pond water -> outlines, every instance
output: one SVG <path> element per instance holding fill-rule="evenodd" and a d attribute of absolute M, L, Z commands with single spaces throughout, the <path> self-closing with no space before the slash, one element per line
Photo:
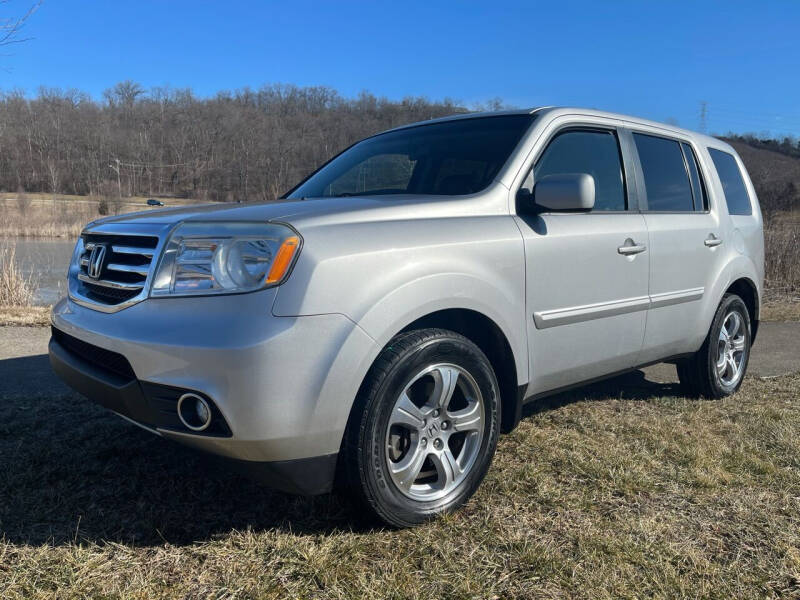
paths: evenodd
<path fill-rule="evenodd" d="M 57 240 L 17 239 L 10 242 L 16 249 L 16 263 L 26 277 L 32 276 L 36 285 L 34 303 L 40 305 L 54 304 L 57 300 L 66 294 L 66 273 L 75 243 L 75 240 Z"/>

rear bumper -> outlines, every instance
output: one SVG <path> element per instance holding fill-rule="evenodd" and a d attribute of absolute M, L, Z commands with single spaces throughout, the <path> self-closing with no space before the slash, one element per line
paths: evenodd
<path fill-rule="evenodd" d="M 182 428 L 176 412 L 177 398 L 186 390 L 142 382 L 134 377 L 129 377 L 100 368 L 67 349 L 58 340 L 58 330 L 54 330 L 54 334 L 49 343 L 49 359 L 54 372 L 68 385 L 92 401 L 112 411 L 157 435 L 168 434 L 171 430 L 178 431 Z M 265 461 L 252 461 L 228 458 L 223 459 L 235 470 L 253 479 L 285 492 L 304 495 L 312 495 L 326 493 L 332 490 L 336 468 L 337 453 L 320 456 L 289 460 Z M 231 433 L 217 409 L 215 430 L 204 435 L 211 437 L 230 438 Z"/>

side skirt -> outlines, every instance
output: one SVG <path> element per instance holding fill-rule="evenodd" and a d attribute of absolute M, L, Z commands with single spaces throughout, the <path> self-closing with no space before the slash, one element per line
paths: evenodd
<path fill-rule="evenodd" d="M 538 393 L 527 397 L 523 400 L 522 404 L 528 404 L 537 400 L 551 396 L 574 389 L 584 387 L 591 384 L 606 380 L 656 364 L 663 363 L 673 363 L 679 360 L 692 356 L 692 353 L 684 353 L 652 361 L 597 377 L 585 380 L 550 390 Z"/>

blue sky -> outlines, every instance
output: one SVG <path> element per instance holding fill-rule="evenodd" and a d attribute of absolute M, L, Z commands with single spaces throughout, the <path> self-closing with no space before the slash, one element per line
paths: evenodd
<path fill-rule="evenodd" d="M 32 95 L 39 86 L 81 89 L 96 97 L 116 82 L 129 78 L 146 86 L 192 87 L 199 95 L 268 83 L 330 86 L 351 97 L 364 90 L 395 99 L 410 95 L 436 99 L 451 97 L 468 105 L 498 97 L 517 107 L 550 104 L 589 106 L 662 120 L 673 119 L 686 128 L 698 129 L 701 100 L 708 103 L 707 129 L 714 132 L 747 131 L 800 135 L 800 2 L 790 0 L 770 2 L 638 2 L 590 1 L 526 2 L 352 1 L 308 2 L 303 0 L 265 1 L 96 1 L 46 0 L 24 29 L 29 42 L 5 48 L 0 60 L 0 89 L 22 88 Z M 30 0 L 14 0 L 0 7 L 0 12 L 23 12 Z"/>

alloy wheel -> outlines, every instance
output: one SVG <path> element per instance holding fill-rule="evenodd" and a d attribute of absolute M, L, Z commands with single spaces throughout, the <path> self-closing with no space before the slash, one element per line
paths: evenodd
<path fill-rule="evenodd" d="M 464 368 L 451 364 L 438 364 L 425 368 L 414 376 L 396 399 L 390 415 L 385 437 L 386 449 L 386 462 L 392 481 L 401 493 L 416 501 L 432 501 L 446 496 L 466 478 L 479 455 L 485 427 L 485 410 L 484 399 L 474 378 Z"/>
<path fill-rule="evenodd" d="M 734 386 L 740 379 L 744 370 L 746 346 L 745 325 L 741 315 L 736 311 L 731 311 L 725 316 L 719 333 L 717 358 L 715 366 L 721 383 L 727 387 Z"/>

